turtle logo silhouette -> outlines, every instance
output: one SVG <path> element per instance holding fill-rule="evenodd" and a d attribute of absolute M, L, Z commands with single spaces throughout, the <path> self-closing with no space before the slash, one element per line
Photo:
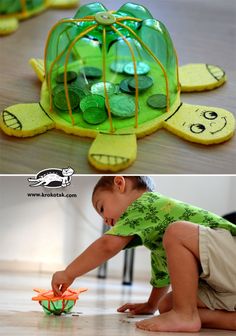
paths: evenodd
<path fill-rule="evenodd" d="M 74 171 L 71 167 L 67 167 L 69 168 L 61 168 L 63 169 L 55 168 L 51 168 L 45 169 L 41 171 L 37 174 L 35 178 L 28 178 L 28 180 L 31 184 L 29 185 L 32 187 L 44 186 L 46 188 L 55 188 L 66 187 L 70 185 Z"/>

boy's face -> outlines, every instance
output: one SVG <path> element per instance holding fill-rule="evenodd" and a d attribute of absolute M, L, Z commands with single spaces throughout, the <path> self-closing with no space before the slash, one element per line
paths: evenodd
<path fill-rule="evenodd" d="M 113 190 L 106 190 L 98 189 L 95 193 L 93 197 L 93 206 L 100 216 L 104 219 L 105 223 L 109 226 L 114 226 L 117 221 L 127 208 L 134 200 L 134 193 L 127 191 L 126 184 L 125 180 L 121 177 L 116 177 L 114 184 Z"/>
<path fill-rule="evenodd" d="M 119 191 L 98 190 L 95 194 L 93 198 L 93 204 L 95 209 L 98 213 L 104 220 L 106 224 L 110 226 L 114 226 L 116 222 L 125 211 L 129 205 L 130 204 L 128 195 L 123 194 L 118 192 Z"/>

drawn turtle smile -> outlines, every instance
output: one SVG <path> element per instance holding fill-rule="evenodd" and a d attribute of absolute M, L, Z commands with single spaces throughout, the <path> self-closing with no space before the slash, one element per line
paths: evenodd
<path fill-rule="evenodd" d="M 209 132 L 212 134 L 213 134 L 217 133 L 221 131 L 225 128 L 227 124 L 227 120 L 226 117 L 221 117 L 221 119 L 224 119 L 224 125 L 219 129 L 213 132 Z"/>
<path fill-rule="evenodd" d="M 200 115 L 204 118 L 198 121 L 201 121 L 199 122 L 190 124 L 189 128 L 191 132 L 192 133 L 196 134 L 200 134 L 208 130 L 210 134 L 214 135 L 215 134 L 220 132 L 226 127 L 227 123 L 227 118 L 226 116 L 220 117 L 219 114 L 215 111 L 201 111 Z M 215 130 L 214 129 L 215 124 L 219 128 Z M 183 126 L 187 125 L 186 124 L 186 120 L 182 125 Z M 223 119 L 224 121 L 222 126 L 221 120 Z M 199 109 L 196 109 L 198 110 L 194 111 L 199 113 Z M 217 121 L 214 120 L 218 119 L 217 120 Z M 219 126 L 220 123 L 220 128 Z"/>
<path fill-rule="evenodd" d="M 191 132 L 197 134 L 202 133 L 208 128 L 204 125 L 206 124 L 196 123 L 195 123 L 190 126 L 190 130 Z M 210 135 L 211 133 L 212 135 L 222 131 L 226 126 L 227 125 L 227 121 L 226 117 L 221 117 L 221 119 L 224 119 L 224 123 L 223 126 L 218 129 L 214 131 L 209 131 Z M 217 123 L 213 121 L 209 123 L 211 128 L 212 126 L 219 123 L 218 121 Z M 182 124 L 184 125 L 183 126 L 187 123 L 186 122 Z"/>

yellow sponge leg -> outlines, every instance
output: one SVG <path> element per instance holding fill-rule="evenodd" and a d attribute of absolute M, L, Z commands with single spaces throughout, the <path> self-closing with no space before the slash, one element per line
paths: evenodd
<path fill-rule="evenodd" d="M 77 6 L 78 6 L 79 1 L 77 0 L 51 0 L 49 1 L 50 7 L 55 8 L 73 8 Z"/>
<path fill-rule="evenodd" d="M 204 64 L 188 64 L 183 66 L 179 67 L 179 76 L 181 87 L 181 92 L 185 92 L 204 91 L 211 90 L 220 86 L 226 81 L 226 76 L 224 70 L 219 67 L 214 65 Z"/>
<path fill-rule="evenodd" d="M 232 113 L 226 110 L 220 108 L 203 106 L 186 104 L 182 103 L 178 109 L 163 122 L 163 126 L 171 132 L 185 139 L 190 141 L 207 145 L 219 143 L 223 142 L 229 139 L 233 136 L 235 128 L 235 119 Z"/>
<path fill-rule="evenodd" d="M 29 61 L 30 66 L 31 65 L 37 76 L 40 81 L 43 82 L 45 78 L 45 77 L 44 60 L 42 59 L 31 58 Z"/>
<path fill-rule="evenodd" d="M 43 133 L 49 129 L 53 128 L 55 125 L 54 121 L 47 114 L 39 103 L 34 103 L 30 104 L 19 104 L 11 106 L 7 108 L 1 113 L 0 118 L 0 126 L 5 133 L 12 136 L 21 137 L 28 137 Z"/>
<path fill-rule="evenodd" d="M 0 35 L 7 35 L 16 31 L 17 30 L 19 25 L 18 22 L 17 18 L 11 17 L 13 18 L 0 18 Z"/>
<path fill-rule="evenodd" d="M 108 170 L 114 172 L 124 169 L 128 167 L 133 163 L 136 158 L 137 152 L 137 142 L 135 134 L 125 135 L 117 135 L 103 134 L 99 134 L 91 145 L 88 156 L 89 161 L 93 166 L 99 170 L 107 171 Z"/>

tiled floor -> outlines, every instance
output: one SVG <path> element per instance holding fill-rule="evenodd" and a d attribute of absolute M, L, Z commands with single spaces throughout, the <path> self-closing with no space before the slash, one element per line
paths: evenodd
<path fill-rule="evenodd" d="M 120 280 L 99 280 L 89 277 L 80 279 L 79 283 L 75 283 L 75 287 L 88 287 L 89 291 L 82 294 L 73 311 L 79 314 L 60 316 L 48 316 L 43 313 L 40 305 L 36 302 L 30 301 L 33 295 L 32 288 L 36 287 L 41 288 L 49 288 L 50 280 L 50 275 L 21 274 L 7 273 L 0 273 L 0 335 L 48 336 L 60 335 L 93 336 L 106 336 L 155 335 L 155 333 L 145 332 L 136 328 L 134 322 L 144 317 L 130 318 L 125 314 L 116 313 L 116 308 L 127 302 L 143 302 L 147 297 L 150 291 L 148 284 L 136 282 L 132 287 L 122 286 Z M 201 330 L 201 332 L 193 335 L 210 336 L 232 336 L 236 333 L 219 330 Z M 158 335 L 179 336 L 186 336 L 186 333 L 158 333 Z"/>

